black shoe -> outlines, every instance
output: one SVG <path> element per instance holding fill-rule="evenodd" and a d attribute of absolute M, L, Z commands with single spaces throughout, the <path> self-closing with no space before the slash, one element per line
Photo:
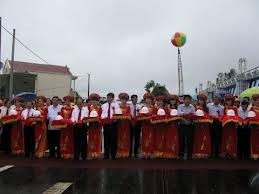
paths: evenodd
<path fill-rule="evenodd" d="M 111 157 L 114 161 L 116 159 L 116 155 L 112 155 Z"/>
<path fill-rule="evenodd" d="M 192 155 L 187 155 L 187 160 L 192 160 L 193 159 Z"/>
<path fill-rule="evenodd" d="M 179 155 L 179 159 L 182 160 L 184 160 L 184 156 L 183 155 Z"/>
<path fill-rule="evenodd" d="M 109 157 L 108 156 L 104 156 L 103 159 L 109 159 Z"/>

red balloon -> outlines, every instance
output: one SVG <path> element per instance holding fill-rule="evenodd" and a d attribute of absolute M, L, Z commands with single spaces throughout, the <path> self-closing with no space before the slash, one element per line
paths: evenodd
<path fill-rule="evenodd" d="M 178 32 L 176 32 L 174 37 L 177 38 L 175 37 L 180 37 L 182 35 Z"/>
<path fill-rule="evenodd" d="M 174 46 L 178 47 L 178 46 L 174 38 L 171 40 L 171 41 Z"/>

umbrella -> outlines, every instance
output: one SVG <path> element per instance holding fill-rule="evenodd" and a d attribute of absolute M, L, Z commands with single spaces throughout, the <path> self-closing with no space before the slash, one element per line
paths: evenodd
<path fill-rule="evenodd" d="M 21 97 L 24 101 L 28 102 L 26 101 L 32 101 L 36 99 L 36 94 L 35 93 L 27 92 L 23 92 L 18 94 L 15 96 Z"/>
<path fill-rule="evenodd" d="M 254 94 L 259 94 L 259 87 L 254 87 L 247 89 L 240 94 L 241 99 L 242 98 L 247 97 L 251 98 Z"/>

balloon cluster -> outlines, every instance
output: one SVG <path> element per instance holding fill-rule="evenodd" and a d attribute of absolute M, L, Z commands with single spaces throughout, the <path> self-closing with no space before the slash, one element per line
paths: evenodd
<path fill-rule="evenodd" d="M 172 36 L 171 43 L 176 47 L 182 47 L 186 42 L 186 35 L 184 33 L 180 32 L 176 32 L 173 37 Z"/>

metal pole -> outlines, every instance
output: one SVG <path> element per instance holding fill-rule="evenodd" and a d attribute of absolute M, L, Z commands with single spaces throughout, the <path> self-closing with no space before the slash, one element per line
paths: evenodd
<path fill-rule="evenodd" d="M 13 95 L 13 69 L 14 59 L 15 43 L 15 29 L 13 29 L 13 35 L 12 48 L 12 52 L 11 65 L 10 63 L 11 67 L 10 70 L 10 74 L 9 89 L 9 99 L 11 99 Z"/>
<path fill-rule="evenodd" d="M 89 99 L 90 91 L 90 74 L 88 72 L 88 97 Z"/>
<path fill-rule="evenodd" d="M 76 102 L 76 94 L 75 87 L 76 79 L 74 79 L 74 93 L 73 91 L 74 95 L 74 105 Z"/>
<path fill-rule="evenodd" d="M 2 30 L 2 19 L 0 16 L 0 71 L 2 67 L 2 63 L 1 56 L 2 56 L 1 53 L 2 55 L 1 50 L 1 44 Z M 0 99 L 1 97 L 1 86 L 0 88 Z"/>
<path fill-rule="evenodd" d="M 2 60 L 1 55 L 2 57 L 1 53 L 2 55 L 1 50 L 1 44 L 2 30 L 2 19 L 0 16 L 0 65 L 2 62 L 1 58 Z M 1 69 L 1 64 L 0 67 Z"/>
<path fill-rule="evenodd" d="M 183 95 L 184 93 L 183 77 L 182 67 L 181 56 L 180 50 L 178 47 L 178 82 L 179 96 Z"/>

